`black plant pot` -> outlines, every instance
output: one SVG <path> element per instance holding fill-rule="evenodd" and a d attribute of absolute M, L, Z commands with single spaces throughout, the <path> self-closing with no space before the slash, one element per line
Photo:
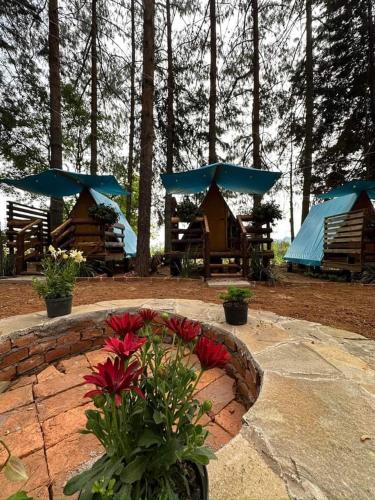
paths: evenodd
<path fill-rule="evenodd" d="M 72 296 L 66 296 L 68 297 L 57 298 L 51 299 L 53 298 L 45 298 L 45 300 L 47 311 L 47 317 L 52 318 L 66 315 L 71 313 L 72 305 Z"/>
<path fill-rule="evenodd" d="M 223 303 L 225 313 L 226 323 L 233 325 L 242 325 L 247 323 L 248 311 L 248 306 L 247 302 L 228 301 Z"/>
<path fill-rule="evenodd" d="M 195 474 L 201 494 L 199 500 L 209 500 L 209 487 L 208 478 L 207 467 L 203 465 L 199 465 L 189 461 L 190 466 L 194 469 Z M 78 496 L 78 500 L 82 499 L 83 495 L 82 491 L 80 491 Z"/>

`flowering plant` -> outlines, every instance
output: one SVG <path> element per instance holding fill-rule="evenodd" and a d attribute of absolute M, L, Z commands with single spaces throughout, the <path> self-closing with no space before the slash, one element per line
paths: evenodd
<path fill-rule="evenodd" d="M 42 260 L 42 267 L 45 280 L 33 279 L 33 285 L 39 295 L 43 297 L 52 299 L 57 298 L 67 297 L 71 295 L 75 284 L 75 279 L 78 273 L 79 265 L 86 260 L 81 251 L 75 250 L 66 251 L 68 250 L 56 249 L 50 244 L 49 249 L 50 254 Z"/>
<path fill-rule="evenodd" d="M 150 310 L 144 310 L 137 314 L 126 313 L 122 316 L 112 316 L 106 321 L 116 334 L 107 339 L 104 348 L 110 355 L 105 362 L 97 365 L 93 373 L 84 377 L 86 383 L 96 386 L 85 395 L 92 398 L 96 409 L 86 410 L 87 420 L 86 429 L 81 432 L 94 434 L 102 444 L 106 453 L 88 470 L 69 480 L 64 489 L 65 495 L 71 495 L 80 490 L 83 499 L 102 499 L 107 498 L 137 500 L 201 499 L 204 494 L 199 486 L 203 467 L 216 455 L 203 445 L 209 432 L 199 422 L 202 416 L 211 410 L 212 405 L 210 401 L 199 402 L 195 395 L 198 383 L 205 371 L 214 367 L 223 367 L 230 357 L 224 346 L 202 336 L 200 324 L 189 320 L 165 317 L 160 327 L 160 318 L 156 330 L 152 323 L 158 314 Z M 201 368 L 191 364 L 194 353 L 199 360 Z"/>

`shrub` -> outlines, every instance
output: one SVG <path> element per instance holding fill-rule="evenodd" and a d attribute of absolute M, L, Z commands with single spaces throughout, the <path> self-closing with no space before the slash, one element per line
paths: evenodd
<path fill-rule="evenodd" d="M 280 206 L 273 201 L 265 202 L 260 204 L 260 205 L 252 208 L 251 214 L 255 222 L 267 223 L 267 222 L 271 223 L 277 220 L 281 220 L 283 216 Z"/>
<path fill-rule="evenodd" d="M 102 224 L 112 225 L 118 222 L 119 216 L 115 209 L 113 207 L 103 204 L 97 204 L 99 205 L 94 205 L 89 208 L 88 212 L 90 217 L 94 218 L 98 222 Z"/>
<path fill-rule="evenodd" d="M 225 302 L 242 302 L 240 303 L 246 302 L 253 296 L 253 292 L 249 289 L 246 288 L 228 287 L 227 292 L 223 294 L 220 295 L 220 298 Z"/>
<path fill-rule="evenodd" d="M 179 217 L 181 222 L 189 223 L 196 217 L 200 215 L 199 209 L 195 203 L 191 201 L 189 197 L 184 197 L 182 201 L 177 205 L 176 212 L 177 216 Z"/>

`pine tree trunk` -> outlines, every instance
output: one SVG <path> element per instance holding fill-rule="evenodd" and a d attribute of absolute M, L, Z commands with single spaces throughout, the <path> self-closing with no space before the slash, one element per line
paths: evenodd
<path fill-rule="evenodd" d="M 289 193 L 290 215 L 290 228 L 291 240 L 293 243 L 294 237 L 295 239 L 294 222 L 294 197 L 293 174 L 293 143 L 292 134 L 291 136 L 291 141 L 290 162 L 289 185 Z"/>
<path fill-rule="evenodd" d="M 367 0 L 367 11 L 368 33 L 368 47 L 369 51 L 368 60 L 368 82 L 370 98 L 370 122 L 369 126 L 370 132 L 370 140 L 369 149 L 367 153 L 367 163 L 366 161 L 367 169 L 366 173 L 368 179 L 375 179 L 375 59 L 375 43 L 374 24 L 372 8 L 372 0 Z"/>
<path fill-rule="evenodd" d="M 172 30 L 171 13 L 170 0 L 166 0 L 167 35 L 167 48 L 168 70 L 168 76 L 167 83 L 168 87 L 167 98 L 167 140 L 166 163 L 166 173 L 173 173 L 174 152 L 175 132 L 174 105 L 174 81 L 173 60 L 172 37 Z M 165 243 L 164 248 L 165 254 L 171 250 L 171 236 L 172 196 L 166 193 L 165 200 L 165 211 L 164 215 L 165 223 Z"/>
<path fill-rule="evenodd" d="M 155 33 L 154 23 L 155 9 L 155 0 L 143 0 L 144 14 L 143 53 L 142 100 L 141 125 L 141 145 L 140 168 L 139 208 L 138 223 L 137 255 L 136 270 L 140 276 L 147 276 L 149 272 L 150 258 L 150 236 L 151 202 L 153 147 L 154 138 L 153 119 L 154 81 L 155 51 L 154 41 Z"/>
<path fill-rule="evenodd" d="M 50 168 L 58 169 L 62 169 L 62 138 L 61 115 L 61 95 L 60 72 L 59 35 L 59 23 L 58 0 L 49 0 L 48 8 L 49 22 L 49 34 L 48 38 L 49 50 L 48 56 L 49 66 L 50 106 Z M 51 219 L 51 229 L 55 228 L 62 223 L 63 215 L 63 202 L 62 198 L 51 198 L 50 203 Z"/>
<path fill-rule="evenodd" d="M 130 80 L 130 108 L 129 131 L 129 146 L 128 157 L 127 180 L 127 184 L 129 193 L 127 197 L 126 212 L 126 216 L 129 222 L 132 214 L 132 191 L 133 181 L 134 159 L 134 145 L 135 123 L 135 58 L 136 54 L 135 37 L 135 0 L 131 0 L 131 57 Z"/>
<path fill-rule="evenodd" d="M 305 144 L 304 151 L 303 174 L 303 183 L 302 218 L 302 224 L 309 212 L 310 204 L 311 182 L 312 173 L 313 129 L 313 94 L 314 90 L 313 83 L 313 51 L 312 28 L 312 0 L 306 0 L 306 52 L 305 75 L 306 84 L 305 107 Z"/>
<path fill-rule="evenodd" d="M 91 124 L 90 147 L 91 151 L 90 164 L 90 175 L 97 175 L 97 116 L 98 112 L 97 95 L 97 0 L 92 0 L 91 21 Z"/>
<path fill-rule="evenodd" d="M 209 164 L 217 162 L 216 145 L 216 115 L 217 93 L 217 51 L 216 28 L 216 0 L 210 0 L 210 85 L 209 108 Z"/>
<path fill-rule="evenodd" d="M 253 35 L 253 98 L 252 121 L 253 158 L 253 167 L 256 168 L 261 169 L 262 165 L 261 163 L 260 146 L 260 70 L 259 47 L 259 15 L 258 0 L 252 0 Z M 261 196 L 255 194 L 254 199 L 254 205 L 259 205 L 261 201 Z"/>

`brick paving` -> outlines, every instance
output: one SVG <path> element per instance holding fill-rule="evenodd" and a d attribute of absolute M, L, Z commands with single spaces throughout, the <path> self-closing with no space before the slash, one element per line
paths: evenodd
<path fill-rule="evenodd" d="M 85 410 L 92 407 L 92 403 L 83 397 L 88 387 L 82 384 L 82 375 L 108 356 L 105 352 L 98 350 L 76 356 L 47 367 L 39 375 L 26 376 L 18 378 L 7 391 L 0 395 L 0 436 L 11 448 L 14 454 L 23 459 L 29 471 L 29 481 L 25 484 L 11 483 L 0 473 L 1 495 L 5 499 L 21 487 L 37 500 L 58 500 L 63 499 L 62 489 L 67 478 L 84 464 L 95 459 L 104 451 L 94 435 L 84 435 L 79 433 L 86 423 Z M 202 423 L 207 424 L 209 432 L 207 444 L 215 450 L 219 449 L 240 431 L 242 417 L 246 411 L 244 406 L 235 400 L 234 381 L 223 370 L 213 369 L 204 374 L 199 383 L 196 396 L 201 401 L 208 399 L 213 401 L 212 411 L 202 418 Z M 4 452 L 0 451 L 0 461 L 4 460 L 5 456 Z"/>

